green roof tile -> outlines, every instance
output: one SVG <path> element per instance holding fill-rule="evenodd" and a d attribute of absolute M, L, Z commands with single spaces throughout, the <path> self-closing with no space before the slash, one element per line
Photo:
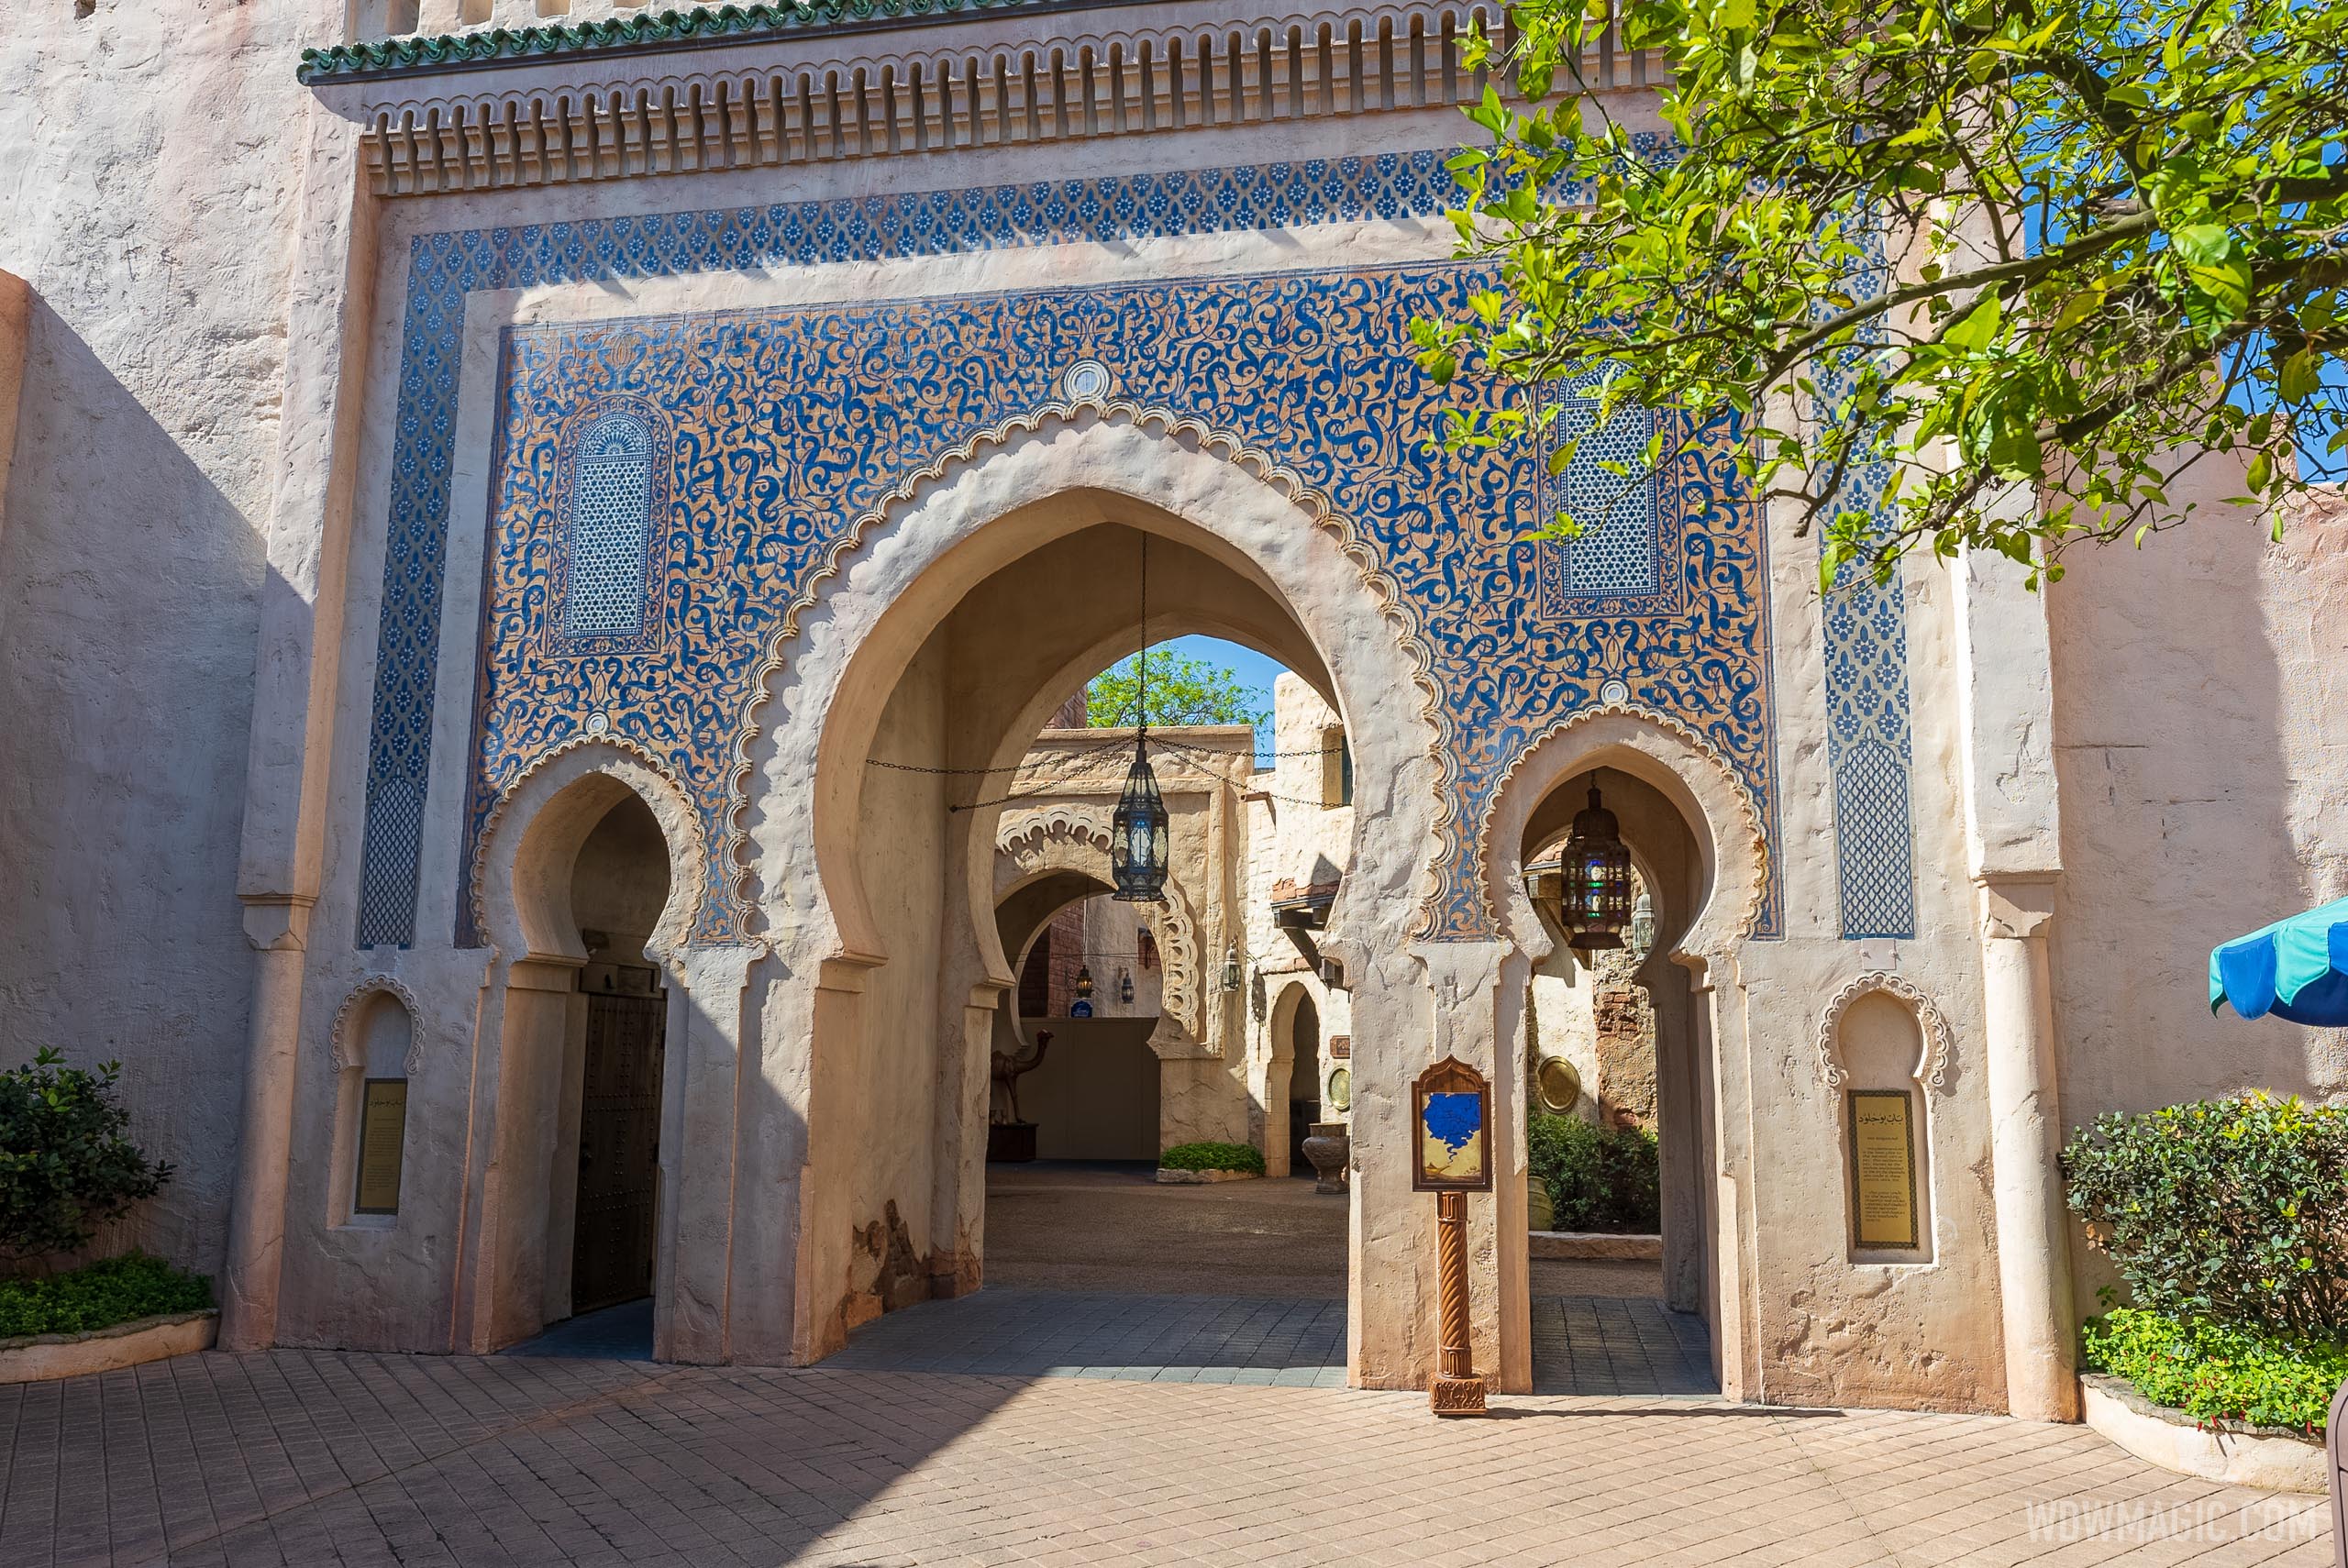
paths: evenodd
<path fill-rule="evenodd" d="M 817 28 L 944 19 L 966 12 L 1066 6 L 1068 0 L 804 0 L 794 4 L 708 6 L 571 25 L 556 24 L 426 37 L 403 37 L 303 51 L 296 77 L 305 84 L 378 74 L 466 68 L 604 50 L 745 41 Z"/>

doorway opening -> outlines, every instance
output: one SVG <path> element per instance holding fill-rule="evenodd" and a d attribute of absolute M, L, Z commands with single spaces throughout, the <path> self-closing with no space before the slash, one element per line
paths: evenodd
<path fill-rule="evenodd" d="M 548 1229 L 548 1331 L 516 1348 L 529 1353 L 612 1354 L 647 1358 L 651 1354 L 660 1187 L 659 1149 L 670 993 L 660 967 L 647 955 L 670 898 L 670 850 L 657 817 L 638 795 L 624 789 L 585 836 L 570 869 L 570 912 L 585 961 L 579 966 L 564 1027 L 563 1076 Z"/>
<path fill-rule="evenodd" d="M 1613 814 L 1632 862 L 1630 918 L 1613 944 L 1573 947 L 1549 909 L 1540 911 L 1554 945 L 1533 967 L 1523 1010 L 1528 1107 L 1531 1332 L 1535 1390 L 1558 1393 L 1696 1395 L 1718 1392 L 1710 1334 L 1704 1152 L 1712 1145 L 1708 1068 L 1689 974 L 1670 957 L 1709 895 L 1706 856 L 1680 810 L 1651 783 L 1615 767 L 1597 767 L 1561 780 L 1533 810 L 1523 834 L 1520 865 L 1555 862 L 1578 816 L 1595 800 Z"/>
<path fill-rule="evenodd" d="M 1290 1048 L 1291 1068 L 1288 1096 L 1287 1117 L 1291 1174 L 1310 1174 L 1311 1165 L 1304 1144 L 1321 1118 L 1322 1103 L 1320 1059 L 1321 1023 L 1318 1010 L 1310 996 L 1301 996 L 1290 1020 Z"/>
<path fill-rule="evenodd" d="M 865 1014 L 908 1021 L 916 1007 L 947 1003 L 943 1041 L 968 1031 L 962 1093 L 934 1108 L 935 1151 L 956 1165 L 929 1181 L 875 1168 L 849 1223 L 893 1202 L 910 1237 L 952 1242 L 955 1275 L 931 1264 L 927 1303 L 900 1326 L 885 1255 L 866 1295 L 860 1258 L 850 1258 L 849 1357 L 928 1353 L 972 1324 L 1012 1311 L 1026 1351 L 1043 1327 L 1154 1314 L 1169 1347 L 1215 1336 L 1234 1353 L 1289 1358 L 1247 1370 L 1343 1378 L 1348 1205 L 1260 1176 L 1290 1152 L 1289 1085 L 1264 1081 L 1271 1037 L 1250 1001 L 1267 961 L 1294 956 L 1274 935 L 1263 867 L 1271 802 L 1257 766 L 1272 704 L 1215 704 L 1251 681 L 1224 679 L 1210 636 L 1305 691 L 1334 723 L 1331 681 L 1312 644 L 1263 579 L 1226 547 L 1130 502 L 1086 496 L 1054 503 L 1068 510 L 1097 501 L 1112 517 L 1058 535 L 962 589 L 879 694 L 858 808 L 860 887 L 888 959 L 862 979 Z M 1113 828 L 1140 748 L 1165 812 L 1162 885 L 1121 900 Z M 1161 1166 L 1170 1150 L 1221 1160 L 1239 1149 L 1249 1160 L 1220 1180 L 1224 1167 Z M 1257 1313 L 1305 1328 L 1282 1337 L 1239 1331 Z M 1213 1372 L 1217 1353 L 1191 1351 Z"/>

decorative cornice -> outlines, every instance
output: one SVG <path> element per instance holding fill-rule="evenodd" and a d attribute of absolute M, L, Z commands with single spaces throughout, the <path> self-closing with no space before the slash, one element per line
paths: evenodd
<path fill-rule="evenodd" d="M 1081 10 L 1140 0 L 814 0 L 800 4 L 705 6 L 572 25 L 559 23 L 429 36 L 410 36 L 303 50 L 295 76 L 305 86 L 329 81 L 365 80 L 397 74 L 484 69 L 597 51 L 649 52 L 677 48 L 710 48 L 820 30 L 844 33 L 925 25 L 987 12 Z"/>
<path fill-rule="evenodd" d="M 1945 1016 L 1930 996 L 1899 973 L 1871 970 L 1855 978 L 1830 998 L 1820 1021 L 1815 1040 L 1820 1079 L 1831 1092 L 1839 1090 L 1850 1078 L 1838 1049 L 1840 1022 L 1849 1007 L 1866 995 L 1881 991 L 1908 1005 L 1916 1018 L 1923 1041 L 1923 1056 L 1913 1076 L 1933 1095 L 1946 1091 L 1946 1074 L 1954 1059 L 1954 1032 Z"/>
<path fill-rule="evenodd" d="M 338 89 L 335 111 L 360 123 L 365 176 L 377 195 L 428 194 L 825 162 L 1417 111 L 1476 101 L 1486 75 L 1468 67 L 1462 45 L 1473 29 L 1505 26 L 1499 0 L 1295 0 L 1244 9 L 1060 0 L 961 0 L 964 10 L 937 9 L 912 19 L 925 24 L 1034 15 L 1031 38 L 936 30 L 852 39 L 880 24 L 813 25 L 609 46 L 588 39 L 633 38 L 658 17 L 395 39 L 316 51 L 311 83 Z M 1600 90 L 1645 83 L 1645 65 L 1616 49 L 1583 61 L 1583 80 Z M 404 54 L 450 56 L 457 63 L 365 71 L 349 61 Z M 725 11 L 666 15 L 705 29 Z M 517 64 L 538 68 L 483 76 L 448 73 Z M 759 50 L 712 50 L 712 42 L 761 44 Z M 885 4 L 947 6 L 949 0 L 881 0 Z"/>

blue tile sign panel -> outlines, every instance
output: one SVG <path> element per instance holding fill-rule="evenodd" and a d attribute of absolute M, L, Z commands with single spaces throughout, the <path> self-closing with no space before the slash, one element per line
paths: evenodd
<path fill-rule="evenodd" d="M 1734 768 L 1774 833 L 1777 800 L 1764 538 L 1722 442 L 1711 442 L 1613 504 L 1601 531 L 1568 546 L 1528 537 L 1558 498 L 1530 447 L 1451 458 L 1429 448 L 1437 413 L 1456 395 L 1427 382 L 1406 353 L 1412 317 L 1453 310 L 1490 275 L 1452 261 L 512 327 L 503 342 L 486 575 L 480 604 L 443 604 L 458 338 L 466 293 L 554 282 L 1439 213 L 1452 197 L 1438 155 L 1430 154 L 422 236 L 413 248 L 371 752 L 359 943 L 411 943 L 441 617 L 479 615 L 483 632 L 459 875 L 500 791 L 548 747 L 603 726 L 659 759 L 690 791 L 718 856 L 743 780 L 730 765 L 754 699 L 752 672 L 834 543 L 911 475 L 976 436 L 1055 401 L 1069 366 L 1098 360 L 1123 400 L 1195 420 L 1285 464 L 1341 512 L 1409 602 L 1446 755 L 1445 828 L 1429 934 L 1462 940 L 1490 933 L 1476 830 L 1510 764 L 1546 728 L 1609 694 L 1686 723 Z M 749 922 L 733 864 L 712 867 L 693 939 L 733 941 Z M 1780 929 L 1773 884 L 1763 933 Z"/>

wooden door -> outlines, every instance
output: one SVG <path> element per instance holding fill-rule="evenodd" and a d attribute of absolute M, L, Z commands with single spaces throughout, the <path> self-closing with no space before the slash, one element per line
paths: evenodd
<path fill-rule="evenodd" d="M 572 1280 L 573 1311 L 581 1312 L 648 1296 L 652 1288 L 665 1002 L 663 996 L 590 993 L 588 1001 Z"/>

